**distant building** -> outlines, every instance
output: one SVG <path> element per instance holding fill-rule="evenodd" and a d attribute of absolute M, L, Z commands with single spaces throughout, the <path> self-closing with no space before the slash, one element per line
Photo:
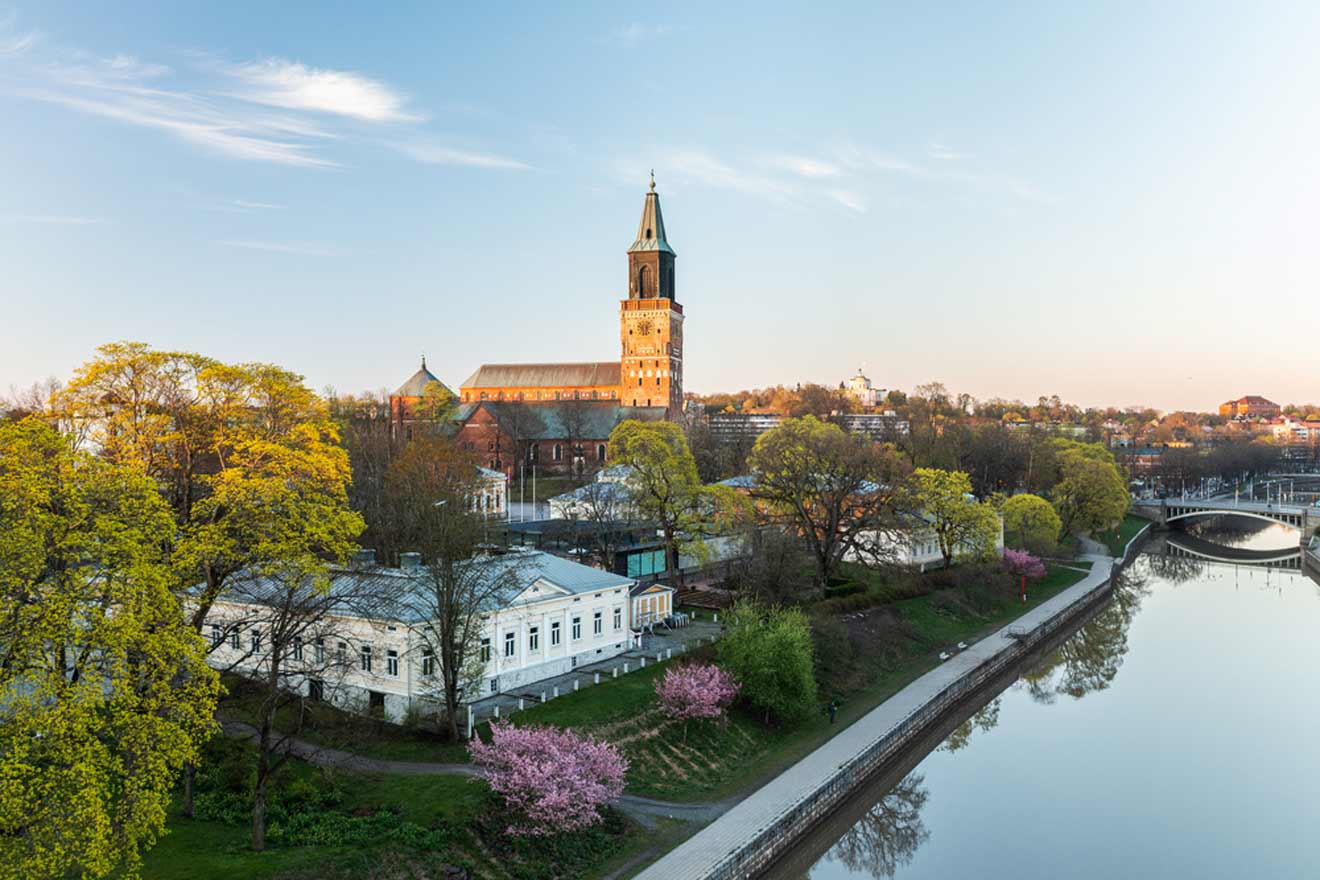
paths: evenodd
<path fill-rule="evenodd" d="M 741 439 L 754 439 L 769 430 L 781 424 L 785 417 L 776 413 L 712 413 L 707 418 L 711 432 L 718 441 L 733 441 Z"/>
<path fill-rule="evenodd" d="M 1266 419 L 1273 419 L 1281 414 L 1281 406 L 1265 398 L 1255 395 L 1248 395 L 1238 399 L 1225 402 L 1219 406 L 1219 415 L 1231 418 Z"/>
<path fill-rule="evenodd" d="M 885 390 L 874 388 L 869 378 L 865 376 L 861 368 L 859 368 L 857 374 L 847 380 L 845 387 L 846 392 L 859 402 L 861 406 L 868 409 L 878 405 L 885 395 Z"/>
<path fill-rule="evenodd" d="M 434 424 L 438 413 L 430 410 L 441 408 L 445 401 L 455 398 L 453 392 L 428 370 L 424 356 L 419 369 L 390 396 L 391 436 L 397 440 L 411 440 L 417 426 L 423 423 Z"/>
<path fill-rule="evenodd" d="M 830 419 L 849 433 L 864 435 L 873 441 L 884 442 L 907 436 L 910 428 L 908 420 L 901 418 L 893 410 L 880 413 L 841 414 Z"/>

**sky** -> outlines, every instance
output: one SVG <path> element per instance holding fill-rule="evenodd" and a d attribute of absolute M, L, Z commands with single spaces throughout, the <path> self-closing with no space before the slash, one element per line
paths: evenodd
<path fill-rule="evenodd" d="M 314 389 L 393 389 L 411 375 L 422 352 L 438 377 L 455 387 L 482 362 L 602 360 L 618 357 L 618 309 L 649 172 L 654 168 L 685 314 L 685 389 L 702 392 L 846 379 L 862 365 L 877 387 L 906 389 L 931 380 L 980 398 L 1055 395 L 1080 404 L 1202 409 L 1250 392 L 1282 402 L 1320 401 L 1320 216 L 1320 3 L 902 4 L 665 4 L 653 11 L 613 4 L 519 4 L 24 3 L 0 3 L 0 390 L 70 373 L 103 343 L 127 338 L 230 360 L 275 362 L 302 373 Z"/>

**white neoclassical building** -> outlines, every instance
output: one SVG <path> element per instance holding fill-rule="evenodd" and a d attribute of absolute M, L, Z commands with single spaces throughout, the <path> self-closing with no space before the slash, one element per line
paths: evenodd
<path fill-rule="evenodd" d="M 466 703 L 498 693 L 538 693 L 535 683 L 622 654 L 633 642 L 633 630 L 656 619 L 658 610 L 673 611 L 673 588 L 660 585 L 638 594 L 635 580 L 538 551 L 522 550 L 472 560 L 482 575 L 499 581 L 485 616 L 478 652 L 481 672 L 475 693 L 463 694 Z M 322 622 L 299 638 L 282 664 L 286 688 L 357 711 L 371 712 L 401 722 L 410 710 L 429 711 L 441 692 L 437 660 L 420 634 L 425 631 L 427 572 L 417 554 L 403 554 L 402 567 L 390 569 L 364 561 L 331 571 L 329 595 L 339 599 Z M 280 593 L 279 584 L 259 578 L 239 579 L 214 606 L 207 619 L 212 666 L 256 676 L 269 666 L 263 650 L 277 621 L 269 606 Z"/>

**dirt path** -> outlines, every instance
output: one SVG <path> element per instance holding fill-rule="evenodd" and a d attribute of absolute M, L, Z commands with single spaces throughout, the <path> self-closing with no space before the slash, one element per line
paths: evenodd
<path fill-rule="evenodd" d="M 311 764 L 362 773 L 413 776 L 451 775 L 476 776 L 479 771 L 473 764 L 402 761 L 376 759 L 294 738 L 283 738 L 280 750 Z M 617 804 L 621 810 L 649 827 L 654 816 L 701 823 L 712 821 L 736 804 L 742 798 L 734 797 L 707 803 L 678 803 L 625 794 Z M 228 738 L 254 742 L 260 732 L 245 722 L 221 719 L 222 733 Z"/>

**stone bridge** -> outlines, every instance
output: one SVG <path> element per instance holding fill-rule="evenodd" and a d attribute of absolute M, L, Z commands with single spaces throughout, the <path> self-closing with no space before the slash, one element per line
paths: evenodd
<path fill-rule="evenodd" d="M 1298 530 L 1300 534 L 1300 543 L 1306 544 L 1320 525 L 1320 508 L 1258 501 L 1223 499 L 1190 500 L 1182 499 L 1151 499 L 1134 502 L 1134 512 L 1149 517 L 1161 526 L 1167 527 L 1171 522 L 1211 516 L 1238 516 L 1282 523 Z"/>

